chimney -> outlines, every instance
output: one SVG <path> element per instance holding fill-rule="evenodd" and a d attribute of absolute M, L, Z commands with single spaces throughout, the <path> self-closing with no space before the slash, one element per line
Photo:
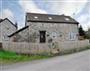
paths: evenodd
<path fill-rule="evenodd" d="M 17 22 L 15 23 L 16 29 L 18 29 L 18 25 Z"/>

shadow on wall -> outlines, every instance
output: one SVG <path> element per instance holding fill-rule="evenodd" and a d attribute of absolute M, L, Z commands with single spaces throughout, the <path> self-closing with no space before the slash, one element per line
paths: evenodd
<path fill-rule="evenodd" d="M 0 51 L 2 48 L 2 43 L 0 43 Z"/>

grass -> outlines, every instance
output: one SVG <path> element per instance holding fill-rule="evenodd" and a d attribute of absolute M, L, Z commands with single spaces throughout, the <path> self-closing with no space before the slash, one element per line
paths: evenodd
<path fill-rule="evenodd" d="M 13 63 L 20 62 L 29 61 L 41 59 L 49 58 L 51 56 L 47 55 L 43 55 L 45 56 L 41 55 L 29 55 L 31 56 L 25 55 L 21 55 L 20 53 L 20 55 L 13 52 L 5 51 L 1 50 L 0 53 L 0 63 L 3 64 Z"/>
<path fill-rule="evenodd" d="M 59 56 L 62 55 L 71 54 L 77 52 L 79 52 L 85 50 L 90 49 L 90 46 L 86 46 L 88 47 L 80 48 L 76 48 L 74 49 L 61 51 L 59 54 L 49 54 L 45 53 L 41 55 L 27 55 L 17 54 L 14 52 L 7 51 L 1 50 L 0 51 L 0 64 L 7 64 L 19 62 L 29 61 L 36 60 L 44 59 L 48 58 L 59 55 Z"/>

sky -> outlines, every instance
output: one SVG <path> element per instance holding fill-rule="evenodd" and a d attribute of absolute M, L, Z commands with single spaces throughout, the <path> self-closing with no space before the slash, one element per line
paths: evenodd
<path fill-rule="evenodd" d="M 33 13 L 37 13 L 50 14 L 55 14 L 59 15 L 64 14 L 68 16 L 70 16 L 76 20 L 80 23 L 81 26 L 82 24 L 83 29 L 86 30 L 89 28 L 90 28 L 90 0 L 0 0 L 0 18 L 5 19 L 3 18 L 8 18 L 14 23 L 16 23 L 17 21 L 19 28 L 26 26 L 25 25 L 25 17 L 27 12 Z"/>

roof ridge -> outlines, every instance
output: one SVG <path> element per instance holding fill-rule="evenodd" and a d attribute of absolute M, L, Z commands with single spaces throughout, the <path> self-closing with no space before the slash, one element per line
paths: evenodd
<path fill-rule="evenodd" d="M 31 14 L 42 15 L 46 15 L 57 16 L 67 16 L 64 14 L 60 14 L 62 15 L 58 14 L 51 14 L 39 13 L 31 13 L 27 12 L 26 14 Z"/>
<path fill-rule="evenodd" d="M 25 26 L 20 29 L 16 31 L 7 37 L 10 37 L 17 33 L 18 33 L 25 29 L 29 27 L 30 26 Z"/>
<path fill-rule="evenodd" d="M 6 20 L 10 21 L 9 22 L 17 28 L 18 27 L 14 24 L 12 23 L 14 22 L 11 22 L 8 18 L 4 18 L 0 23 Z"/>

